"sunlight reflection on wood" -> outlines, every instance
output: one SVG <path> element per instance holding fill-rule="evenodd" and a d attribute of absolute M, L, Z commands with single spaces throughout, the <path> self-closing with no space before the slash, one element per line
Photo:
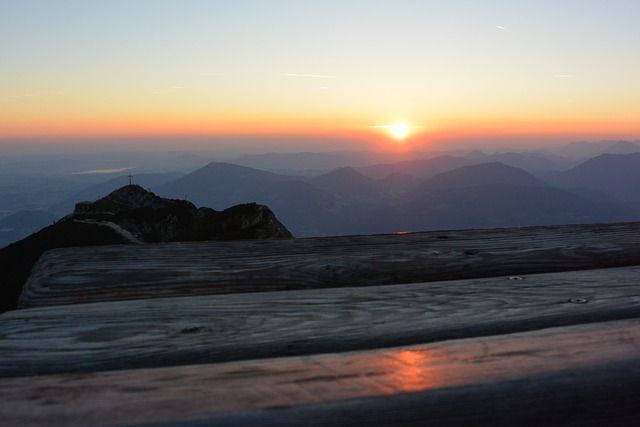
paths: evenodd
<path fill-rule="evenodd" d="M 390 382 L 397 391 L 406 392 L 421 390 L 438 387 L 447 385 L 441 376 L 432 368 L 434 363 L 439 359 L 428 351 L 417 349 L 408 349 L 394 352 L 385 356 L 384 363 L 388 363 L 392 369 L 391 373 L 385 377 L 385 381 Z"/>

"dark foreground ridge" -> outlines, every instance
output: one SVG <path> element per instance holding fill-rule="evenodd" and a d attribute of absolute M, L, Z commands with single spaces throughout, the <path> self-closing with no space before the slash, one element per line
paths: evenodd
<path fill-rule="evenodd" d="M 137 185 L 127 185 L 94 202 L 82 202 L 77 204 L 74 212 L 48 227 L 0 250 L 0 312 L 15 308 L 20 291 L 34 264 L 46 250 L 65 247 L 143 243 L 220 240 L 292 238 L 291 234 L 268 207 L 254 203 L 242 204 L 220 211 L 204 207 L 198 208 L 188 201 L 161 198 Z"/>

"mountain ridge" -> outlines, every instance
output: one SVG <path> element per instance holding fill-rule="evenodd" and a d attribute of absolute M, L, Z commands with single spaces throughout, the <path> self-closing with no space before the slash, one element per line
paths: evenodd
<path fill-rule="evenodd" d="M 55 223 L 31 235 L 0 250 L 0 311 L 15 308 L 20 291 L 38 257 L 47 250 L 64 247 L 185 241 L 252 239 L 273 239 L 292 238 L 292 235 L 267 206 L 250 203 L 234 206 L 221 212 L 210 208 L 197 208 L 189 201 L 162 198 L 136 185 L 127 185 L 94 202 L 79 202 L 73 212 Z"/>

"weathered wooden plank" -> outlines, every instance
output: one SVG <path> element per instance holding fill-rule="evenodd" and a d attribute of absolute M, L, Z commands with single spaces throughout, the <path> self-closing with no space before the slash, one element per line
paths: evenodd
<path fill-rule="evenodd" d="M 432 232 L 398 235 L 361 236 L 273 241 L 217 242 L 119 246 L 56 250 L 46 253 L 37 265 L 20 298 L 20 307 L 30 307 L 99 301 L 205 294 L 408 283 L 624 266 L 640 265 L 640 223 L 605 224 Z"/>
<path fill-rule="evenodd" d="M 640 266 L 621 268 L 507 277 L 359 288 L 347 288 L 140 300 L 47 307 L 7 312 L 0 316 L 0 376 L 17 376 L 62 372 L 82 372 L 113 369 L 139 368 L 367 349 L 530 330 L 547 327 L 636 317 L 640 317 Z"/>
<path fill-rule="evenodd" d="M 344 425 L 361 426 L 404 425 L 633 425 L 640 414 L 640 396 L 636 392 L 640 382 L 640 323 L 636 319 L 547 329 L 530 332 L 443 342 L 427 345 L 324 355 L 167 368 L 132 370 L 104 373 L 54 375 L 0 380 L 0 418 L 4 426 L 111 425 L 142 423 L 183 425 L 188 421 L 193 425 L 307 425 L 311 426 Z"/>

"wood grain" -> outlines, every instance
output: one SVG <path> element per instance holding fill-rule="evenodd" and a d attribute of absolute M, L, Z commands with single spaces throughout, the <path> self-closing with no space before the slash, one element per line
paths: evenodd
<path fill-rule="evenodd" d="M 633 425 L 640 413 L 640 397 L 635 391 L 640 384 L 640 325 L 636 319 L 539 330 L 531 332 L 450 341 L 427 345 L 324 355 L 154 369 L 142 369 L 103 373 L 54 375 L 0 380 L 0 418 L 4 426 L 116 425 L 142 423 L 157 425 L 307 425 L 311 426 L 466 425 L 482 426 L 497 425 Z"/>
<path fill-rule="evenodd" d="M 20 297 L 20 308 L 89 302 L 206 294 L 381 285 L 575 270 L 640 265 L 640 223 L 605 224 L 430 232 L 409 234 L 264 241 L 181 243 L 171 244 L 108 246 L 91 248 L 61 249 L 47 252 L 37 264 Z"/>
<path fill-rule="evenodd" d="M 619 268 L 401 285 L 173 298 L 97 303 L 18 310 L 0 315 L 0 376 L 21 376 L 47 373 L 82 372 L 116 369 L 141 368 L 368 349 L 531 330 L 556 326 L 640 317 L 640 266 Z"/>

